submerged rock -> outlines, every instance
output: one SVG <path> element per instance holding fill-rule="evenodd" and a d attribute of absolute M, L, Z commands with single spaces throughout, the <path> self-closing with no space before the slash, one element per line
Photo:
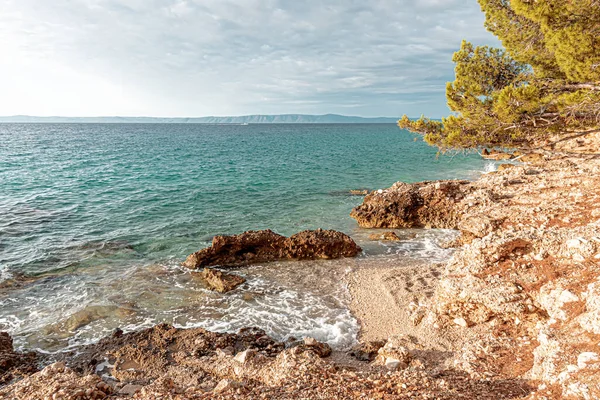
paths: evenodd
<path fill-rule="evenodd" d="M 233 267 L 255 263 L 283 260 L 332 259 L 346 257 L 355 257 L 363 250 L 348 236 L 338 231 L 318 229 L 314 231 L 303 231 L 288 238 L 268 230 L 258 231 L 249 231 L 238 235 L 226 236 L 215 236 L 212 245 L 189 256 L 183 265 L 194 269 L 211 266 Z"/>
<path fill-rule="evenodd" d="M 392 232 L 387 232 L 380 234 L 371 234 L 369 237 L 370 240 L 377 241 L 401 241 L 401 239 L 395 232 L 391 231 Z"/>
<path fill-rule="evenodd" d="M 370 191 L 367 189 L 357 189 L 355 190 L 350 190 L 349 192 L 351 195 L 355 195 L 360 196 L 369 194 Z"/>
<path fill-rule="evenodd" d="M 43 328 L 45 335 L 55 334 L 61 337 L 69 337 L 74 332 L 96 321 L 115 316 L 119 318 L 124 318 L 134 314 L 134 310 L 113 305 L 90 305 L 74 313 L 67 318 L 63 320 L 47 326 Z"/>
<path fill-rule="evenodd" d="M 246 282 L 246 279 L 242 277 L 237 275 L 224 273 L 224 272 L 208 268 L 205 268 L 202 274 L 208 285 L 210 289 L 222 293 L 226 293 L 231 291 L 235 289 L 239 286 Z"/>

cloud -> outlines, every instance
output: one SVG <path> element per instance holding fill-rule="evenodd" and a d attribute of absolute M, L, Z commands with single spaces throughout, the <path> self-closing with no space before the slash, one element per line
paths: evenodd
<path fill-rule="evenodd" d="M 445 113 L 444 84 L 453 77 L 453 66 L 450 59 L 463 37 L 480 44 L 497 43 L 483 28 L 483 17 L 475 0 L 394 0 L 373 0 L 369 2 L 351 0 L 121 0 L 4 0 L 0 4 L 0 43 L 5 55 L 0 63 L 0 73 L 13 81 L 2 90 L 13 100 L 0 101 L 0 114 L 125 115 L 186 116 L 300 112 L 305 113 L 351 112 L 365 116 L 427 113 L 436 117 Z M 37 101 L 30 101 L 37 89 Z"/>

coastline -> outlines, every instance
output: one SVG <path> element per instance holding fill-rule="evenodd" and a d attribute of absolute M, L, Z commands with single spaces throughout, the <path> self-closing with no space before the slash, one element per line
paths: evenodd
<path fill-rule="evenodd" d="M 177 329 L 164 326 L 126 335 L 118 332 L 77 355 L 66 355 L 64 363 L 54 364 L 9 386 L 0 387 L 0 396 L 33 399 L 62 392 L 58 398 L 73 399 L 93 387 L 95 395 L 113 398 L 315 398 L 413 398 L 522 399 L 599 398 L 600 339 L 600 160 L 592 155 L 561 154 L 549 160 L 541 156 L 529 163 L 507 167 L 464 185 L 460 196 L 446 197 L 444 213 L 436 213 L 430 227 L 454 225 L 463 233 L 456 254 L 444 265 L 377 266 L 357 267 L 346 278 L 352 297 L 351 310 L 361 322 L 361 342 L 388 341 L 382 349 L 370 352 L 374 362 L 351 362 L 340 353 L 328 358 L 325 345 L 308 341 L 285 345 L 269 341 L 263 333 L 220 336 L 196 329 Z M 115 357 L 113 371 L 89 367 L 91 361 L 107 355 Z M 108 373 L 120 378 L 117 384 L 112 378 L 104 382 L 90 372 Z M 14 359 L 23 357 L 5 348 L 0 350 Z M 204 348 L 208 336 L 216 345 Z M 385 194 L 398 188 L 381 191 Z"/>

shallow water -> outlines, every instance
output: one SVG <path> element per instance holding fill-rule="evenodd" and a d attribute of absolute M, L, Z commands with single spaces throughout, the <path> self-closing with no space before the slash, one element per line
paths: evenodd
<path fill-rule="evenodd" d="M 392 125 L 263 125 L 235 126 L 177 125 L 34 125 L 0 124 L 0 267 L 0 329 L 15 335 L 17 346 L 55 351 L 94 341 L 118 327 L 127 330 L 164 322 L 229 331 L 250 325 L 262 327 L 276 337 L 312 335 L 340 348 L 352 344 L 359 326 L 347 310 L 348 295 L 340 278 L 357 264 L 377 259 L 406 264 L 416 260 L 440 260 L 449 255 L 435 244 L 449 232 L 420 231 L 416 240 L 407 232 L 398 232 L 408 240 L 391 244 L 367 241 L 368 231 L 359 229 L 348 214 L 363 198 L 349 195 L 350 189 L 387 187 L 398 180 L 410 181 L 475 176 L 488 165 L 476 155 L 435 159 L 435 151 Z M 213 235 L 238 233 L 245 230 L 270 228 L 285 235 L 319 227 L 341 230 L 353 236 L 365 249 L 365 254 L 356 260 L 278 263 L 239 269 L 249 280 L 242 290 L 226 295 L 208 292 L 196 275 L 178 266 L 186 255 L 207 245 Z"/>

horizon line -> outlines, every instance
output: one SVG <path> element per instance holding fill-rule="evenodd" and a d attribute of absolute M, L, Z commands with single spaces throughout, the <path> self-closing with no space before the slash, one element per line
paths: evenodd
<path fill-rule="evenodd" d="M 239 118 L 257 116 L 310 116 L 314 117 L 337 116 L 352 118 L 373 119 L 378 119 L 382 118 L 391 119 L 399 119 L 399 117 L 387 116 L 377 116 L 373 117 L 367 116 L 351 115 L 330 113 L 320 114 L 294 113 L 264 114 L 257 113 L 257 114 L 224 115 L 191 116 L 157 116 L 137 115 L 133 116 L 129 115 L 95 115 L 79 116 L 57 115 L 34 115 L 24 114 L 0 115 L 0 118 L 14 118 L 18 117 L 39 118 L 141 118 L 164 119 L 189 119 L 212 118 Z"/>

